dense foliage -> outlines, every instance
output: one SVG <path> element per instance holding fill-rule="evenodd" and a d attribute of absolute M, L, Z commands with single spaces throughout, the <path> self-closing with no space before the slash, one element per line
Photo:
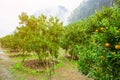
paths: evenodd
<path fill-rule="evenodd" d="M 120 21 L 119 23 L 120 17 L 120 8 L 116 7 L 112 7 L 110 8 L 106 8 L 104 9 L 100 12 L 98 12 L 94 15 L 90 17 L 88 22 L 90 25 L 86 25 L 89 26 L 91 27 L 87 29 L 87 31 L 91 31 L 90 39 L 86 38 L 89 42 L 88 42 L 86 47 L 79 46 L 79 54 L 80 58 L 78 63 L 79 65 L 78 67 L 81 72 L 86 75 L 89 74 L 89 76 L 90 76 L 97 80 L 99 79 L 106 80 L 116 80 L 120 79 L 120 67 L 119 69 L 120 63 Z M 93 23 L 93 25 L 91 25 L 91 23 Z M 86 35 L 88 34 L 87 32 Z M 83 24 L 85 25 L 87 24 Z M 94 23 L 95 22 L 97 23 Z"/>
<path fill-rule="evenodd" d="M 115 6 L 116 7 L 104 8 L 103 7 L 102 11 L 98 11 L 93 15 L 81 21 L 78 21 L 70 24 L 66 27 L 66 31 L 65 38 L 63 42 L 63 48 L 64 48 L 69 51 L 69 53 L 75 60 L 77 56 L 79 59 L 78 64 L 78 68 L 83 74 L 88 75 L 94 79 L 97 80 L 116 80 L 120 79 L 120 67 L 119 69 L 120 63 L 120 21 L 120 8 Z"/>

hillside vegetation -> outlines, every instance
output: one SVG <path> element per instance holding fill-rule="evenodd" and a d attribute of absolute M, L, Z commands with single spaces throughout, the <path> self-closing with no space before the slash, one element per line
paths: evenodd
<path fill-rule="evenodd" d="M 90 16 L 95 13 L 96 10 L 101 10 L 103 6 L 106 7 L 108 7 L 113 6 L 113 2 L 116 0 L 83 0 L 81 4 L 72 12 L 68 19 L 68 22 L 73 22 L 79 20 L 81 20 L 85 18 Z"/>

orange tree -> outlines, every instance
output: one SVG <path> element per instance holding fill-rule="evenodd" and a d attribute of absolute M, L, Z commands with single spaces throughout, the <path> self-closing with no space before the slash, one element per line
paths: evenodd
<path fill-rule="evenodd" d="M 19 42 L 19 47 L 21 51 L 26 52 L 35 52 L 38 56 L 39 60 L 42 61 L 46 59 L 46 57 L 53 56 L 51 57 L 57 58 L 58 54 L 58 50 L 60 46 L 61 39 L 64 33 L 64 29 L 61 22 L 58 21 L 60 20 L 55 17 L 52 17 L 48 18 L 44 15 L 40 15 L 39 17 L 36 17 L 32 15 L 33 16 L 29 16 L 25 13 L 23 13 L 19 16 L 20 22 L 20 26 L 16 28 L 16 32 L 14 34 L 17 38 L 18 36 Z"/>
<path fill-rule="evenodd" d="M 7 48 L 11 51 L 18 51 L 19 47 L 18 45 L 18 41 L 16 37 L 15 38 L 13 34 L 9 35 L 8 35 L 2 38 L 1 39 L 0 43 L 1 41 L 1 47 L 3 48 Z"/>
<path fill-rule="evenodd" d="M 120 78 L 120 67 L 119 69 L 120 63 L 120 21 L 120 8 L 116 7 L 107 8 L 103 8 L 103 10 L 98 12 L 92 16 L 87 19 L 89 20 L 88 22 L 89 24 L 87 29 L 86 30 L 87 35 L 88 33 L 91 34 L 90 37 L 88 44 L 89 45 L 85 47 L 79 46 L 79 56 L 80 58 L 78 62 L 78 68 L 83 74 L 88 75 L 96 80 L 119 80 Z M 95 22 L 97 23 L 94 23 Z"/>
<path fill-rule="evenodd" d="M 89 39 L 89 35 L 86 34 L 86 29 L 84 28 L 88 27 L 84 25 L 87 23 L 84 23 L 88 21 L 84 20 L 82 21 L 75 22 L 70 24 L 65 27 L 65 31 L 66 31 L 64 36 L 62 44 L 61 44 L 63 49 L 66 49 L 64 50 L 69 51 L 67 52 L 71 55 L 72 59 L 78 59 L 79 54 L 77 53 L 79 53 L 79 49 L 78 46 L 84 46 L 85 47 L 88 42 L 87 38 L 88 39 Z"/>
<path fill-rule="evenodd" d="M 11 39 L 11 35 L 8 35 L 6 36 L 2 38 L 1 37 L 0 43 L 1 41 L 1 47 L 5 48 L 9 48 Z M 9 42 L 8 43 L 8 41 L 9 41 Z"/>

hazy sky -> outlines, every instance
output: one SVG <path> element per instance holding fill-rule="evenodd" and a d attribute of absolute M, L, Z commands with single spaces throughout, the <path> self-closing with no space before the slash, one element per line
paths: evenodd
<path fill-rule="evenodd" d="M 20 14 L 22 13 L 20 12 L 27 12 L 28 15 L 30 15 L 34 13 L 39 10 L 54 6 L 60 5 L 64 6 L 69 10 L 71 11 L 72 10 L 78 6 L 82 0 L 0 0 L 0 37 L 4 36 L 14 31 L 16 26 L 17 26 L 19 21 L 18 16 Z"/>

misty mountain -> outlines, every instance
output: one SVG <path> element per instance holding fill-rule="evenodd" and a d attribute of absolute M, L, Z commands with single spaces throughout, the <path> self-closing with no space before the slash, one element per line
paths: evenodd
<path fill-rule="evenodd" d="M 81 2 L 81 3 L 70 15 L 68 19 L 69 22 L 72 22 L 83 19 L 95 13 L 95 10 L 101 10 L 103 6 L 108 7 L 113 6 L 113 4 L 114 0 L 83 0 L 83 2 Z"/>
<path fill-rule="evenodd" d="M 52 7 L 41 10 L 36 11 L 34 15 L 37 16 L 38 16 L 42 14 L 46 15 L 47 16 L 54 16 L 59 18 L 61 22 L 62 20 L 63 24 L 67 24 L 67 18 L 70 13 L 71 12 L 67 10 L 69 9 L 67 9 L 63 6 L 55 6 L 57 7 Z"/>

